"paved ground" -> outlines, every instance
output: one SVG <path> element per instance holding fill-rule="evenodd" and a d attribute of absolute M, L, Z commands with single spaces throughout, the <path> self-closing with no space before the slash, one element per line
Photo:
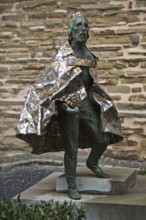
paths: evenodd
<path fill-rule="evenodd" d="M 41 155 L 34 155 L 29 152 L 31 151 L 20 151 L 22 152 L 16 151 L 8 152 L 0 152 L 0 198 L 4 199 L 12 197 L 20 193 L 24 190 L 37 182 L 51 173 L 55 171 L 63 171 L 63 158 L 64 152 L 52 153 L 48 153 Z M 142 168 L 146 168 L 146 162 L 142 162 L 126 160 L 119 160 L 108 158 L 102 157 L 100 161 L 100 165 L 120 166 L 137 168 L 138 169 Z M 85 165 L 86 158 L 89 152 L 84 150 L 85 151 L 79 151 L 78 156 L 78 165 Z"/>

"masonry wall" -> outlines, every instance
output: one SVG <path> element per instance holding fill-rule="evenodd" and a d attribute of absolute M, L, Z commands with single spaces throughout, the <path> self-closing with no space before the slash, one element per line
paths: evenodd
<path fill-rule="evenodd" d="M 19 115 L 29 87 L 33 83 L 50 59 L 60 45 L 67 40 L 67 24 L 69 19 L 74 12 L 81 11 L 87 16 L 90 26 L 90 38 L 88 42 L 88 46 L 94 54 L 99 57 L 98 70 L 95 72 L 97 80 L 110 95 L 113 98 L 118 109 L 122 124 L 124 136 L 124 140 L 117 145 L 109 146 L 105 154 L 110 157 L 126 159 L 146 160 L 146 0 L 65 0 L 0 0 L 0 123 L 0 149 L 7 152 L 11 148 L 17 149 L 26 147 L 26 144 L 15 137 L 15 130 Z"/>

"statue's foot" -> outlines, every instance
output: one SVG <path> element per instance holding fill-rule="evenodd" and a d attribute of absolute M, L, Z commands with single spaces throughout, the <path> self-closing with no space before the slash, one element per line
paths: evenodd
<path fill-rule="evenodd" d="M 81 197 L 76 187 L 75 188 L 69 187 L 68 190 L 68 194 L 69 198 L 76 200 L 80 200 L 81 198 Z"/>
<path fill-rule="evenodd" d="M 89 169 L 94 173 L 96 177 L 101 178 L 109 178 L 109 175 L 103 172 L 103 170 L 98 166 L 100 165 L 91 165 L 87 162 L 86 164 Z"/>

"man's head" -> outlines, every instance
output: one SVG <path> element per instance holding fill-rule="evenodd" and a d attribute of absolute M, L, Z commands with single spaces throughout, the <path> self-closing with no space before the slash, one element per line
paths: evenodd
<path fill-rule="evenodd" d="M 86 18 L 86 17 L 79 13 L 78 13 L 74 15 L 69 23 L 68 28 L 69 38 L 70 44 L 73 40 L 74 41 L 80 44 L 84 44 L 86 43 L 89 36 L 89 31 L 88 22 Z"/>

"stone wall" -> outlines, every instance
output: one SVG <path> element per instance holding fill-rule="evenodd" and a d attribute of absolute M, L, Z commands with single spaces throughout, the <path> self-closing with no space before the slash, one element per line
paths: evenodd
<path fill-rule="evenodd" d="M 15 129 L 23 103 L 27 94 L 28 89 L 38 76 L 62 42 L 67 41 L 67 26 L 68 20 L 73 13 L 80 10 L 87 16 L 90 26 L 90 37 L 88 45 L 95 55 L 99 56 L 98 70 L 96 74 L 98 81 L 113 98 L 117 106 L 123 127 L 124 141 L 114 146 L 110 146 L 104 155 L 116 158 L 129 159 L 146 160 L 146 0 L 47 0 L 1 0 L 0 3 L 0 116 L 1 120 L 0 131 L 0 148 L 6 151 L 14 147 L 19 149 L 25 147 L 27 144 L 15 138 Z"/>

